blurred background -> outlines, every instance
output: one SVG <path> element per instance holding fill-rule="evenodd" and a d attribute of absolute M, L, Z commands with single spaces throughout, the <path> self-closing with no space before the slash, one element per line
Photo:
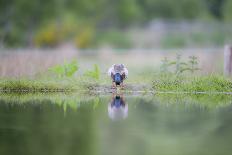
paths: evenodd
<path fill-rule="evenodd" d="M 0 0 L 0 76 L 34 75 L 44 70 L 51 65 L 59 63 L 66 59 L 78 58 L 84 65 L 88 64 L 104 62 L 103 68 L 112 63 L 122 62 L 132 67 L 137 64 L 149 64 L 150 67 L 154 66 L 162 57 L 168 53 L 175 54 L 178 52 L 189 55 L 194 55 L 199 56 L 203 64 L 208 72 L 221 71 L 214 68 L 220 68 L 221 66 L 209 68 L 208 66 L 214 65 L 215 59 L 222 60 L 222 53 L 224 45 L 232 42 L 232 0 L 48 0 Z M 222 64 L 220 60 L 217 64 Z M 136 58 L 132 60 L 129 58 Z"/>

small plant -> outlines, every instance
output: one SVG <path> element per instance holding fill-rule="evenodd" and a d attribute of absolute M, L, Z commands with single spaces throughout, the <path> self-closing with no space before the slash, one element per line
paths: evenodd
<path fill-rule="evenodd" d="M 188 61 L 189 67 L 189 69 L 191 73 L 195 73 L 193 72 L 200 70 L 200 68 L 198 68 L 198 61 L 197 57 L 194 56 L 190 56 L 189 59 L 189 63 Z"/>
<path fill-rule="evenodd" d="M 162 74 L 166 74 L 170 71 L 168 69 L 170 63 L 169 62 L 168 58 L 166 56 L 162 61 L 161 59 L 162 63 L 160 69 L 160 70 Z"/>
<path fill-rule="evenodd" d="M 189 72 L 194 73 L 196 71 L 200 70 L 200 68 L 198 68 L 198 61 L 197 57 L 193 56 L 191 56 L 189 57 L 189 61 L 187 62 L 183 62 L 181 59 L 181 55 L 179 54 L 177 54 L 176 59 L 175 61 L 169 62 L 169 60 L 165 57 L 162 61 L 161 68 L 160 66 L 161 70 L 161 73 L 173 73 L 169 71 L 169 67 L 174 66 L 175 68 L 175 72 L 172 74 L 176 74 L 174 75 L 178 76 L 187 71 L 191 71 Z"/>
<path fill-rule="evenodd" d="M 186 69 L 187 63 L 181 61 L 181 55 L 179 54 L 176 55 L 176 60 L 170 63 L 169 65 L 172 66 L 170 65 L 175 65 L 175 73 L 177 76 L 184 72 Z"/>
<path fill-rule="evenodd" d="M 92 71 L 86 71 L 84 75 L 91 78 L 98 80 L 99 80 L 100 76 L 100 71 L 99 66 L 95 64 L 94 66 L 94 70 Z"/>
<path fill-rule="evenodd" d="M 63 65 L 57 65 L 53 67 L 49 68 L 49 70 L 56 74 L 59 77 L 72 77 L 79 68 L 79 66 L 76 60 L 71 61 L 73 62 L 68 63 L 65 61 Z"/>

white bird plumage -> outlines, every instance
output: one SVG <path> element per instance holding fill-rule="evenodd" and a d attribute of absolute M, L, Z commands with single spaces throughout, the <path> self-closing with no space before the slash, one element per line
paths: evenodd
<path fill-rule="evenodd" d="M 112 77 L 110 76 L 113 74 L 114 75 L 118 72 L 115 70 L 115 66 L 118 64 L 113 64 L 108 70 L 108 76 Z M 120 72 L 121 76 L 123 74 L 125 74 L 126 79 L 128 76 L 128 70 L 123 64 L 119 64 L 122 65 Z"/>

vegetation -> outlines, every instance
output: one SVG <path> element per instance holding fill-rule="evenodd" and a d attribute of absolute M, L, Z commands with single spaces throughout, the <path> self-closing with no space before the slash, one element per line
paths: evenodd
<path fill-rule="evenodd" d="M 70 63 L 68 63 L 65 61 L 63 65 L 57 65 L 53 67 L 49 68 L 49 70 L 53 72 L 53 74 L 54 72 L 56 76 L 61 77 L 72 77 L 75 73 L 76 72 L 78 71 L 79 67 L 77 61 L 78 60 L 74 60 Z"/>
<path fill-rule="evenodd" d="M 168 76 L 162 76 L 153 81 L 153 87 L 157 92 L 161 91 L 168 92 L 181 92 L 186 93 L 184 92 L 191 93 L 200 93 L 204 92 L 209 93 L 231 93 L 232 91 L 232 81 L 229 79 L 222 76 L 215 75 L 203 76 L 197 76 L 193 77 L 187 76 L 178 76 L 178 77 L 171 74 Z"/>
<path fill-rule="evenodd" d="M 64 62 L 64 63 L 60 65 L 56 65 L 48 69 L 48 71 L 52 73 L 52 74 L 45 78 L 39 78 L 31 80 L 29 79 L 14 79 L 0 80 L 0 92 L 17 93 L 36 93 L 57 92 L 79 92 L 92 91 L 93 87 L 96 86 L 100 79 L 100 71 L 99 67 L 96 63 L 93 70 L 86 71 L 83 75 L 74 76 L 78 71 L 79 70 L 79 66 L 77 62 L 77 60 L 74 60 L 70 62 Z"/>
<path fill-rule="evenodd" d="M 92 71 L 86 71 L 84 75 L 88 77 L 92 78 L 96 80 L 99 80 L 100 78 L 100 70 L 97 64 L 94 65 L 94 70 Z"/>
<path fill-rule="evenodd" d="M 79 85 L 77 87 L 77 83 L 73 84 L 67 81 L 48 81 L 30 80 L 25 80 L 27 79 L 21 80 L 16 80 L 10 79 L 12 80 L 1 80 L 0 83 L 0 90 L 1 92 L 10 93 L 36 93 L 41 92 L 39 93 L 56 92 L 71 92 L 77 89 Z"/>
<path fill-rule="evenodd" d="M 176 60 L 173 61 L 169 60 L 166 56 L 162 61 L 162 63 L 160 69 L 160 74 L 156 76 L 155 80 L 153 82 L 153 89 L 158 92 L 162 91 L 166 92 L 170 92 L 195 93 L 232 93 L 232 80 L 226 77 L 218 75 L 194 75 L 194 73 L 200 69 L 198 66 L 198 60 L 196 56 L 189 56 L 189 60 L 187 61 L 182 61 L 181 56 L 182 55 L 178 54 L 177 53 Z"/>
<path fill-rule="evenodd" d="M 179 54 L 176 55 L 176 60 L 172 61 L 170 61 L 166 56 L 162 61 L 162 63 L 160 68 L 161 74 L 161 75 L 172 74 L 176 76 L 178 76 L 186 72 L 194 73 L 195 72 L 201 69 L 199 68 L 198 67 L 198 58 L 195 56 L 189 56 L 189 60 L 187 62 L 183 61 L 182 62 L 181 55 Z M 174 70 L 174 72 L 171 72 L 171 70 Z"/>
<path fill-rule="evenodd" d="M 180 30 L 172 31 L 162 36 L 160 41 L 161 43 L 161 47 L 164 48 L 172 48 L 189 47 L 193 47 L 195 46 L 199 48 L 199 47 L 203 47 L 214 46 L 212 47 L 219 46 L 223 46 L 227 41 L 231 40 L 231 37 L 230 37 L 232 33 L 231 28 L 227 27 L 226 24 L 221 23 L 219 24 L 214 23 L 210 22 L 204 24 L 209 24 L 207 27 L 214 25 L 214 28 L 212 29 L 203 28 L 204 26 L 201 28 L 198 28 L 198 31 L 194 30 L 188 29 L 188 32 L 184 32 Z"/>
<path fill-rule="evenodd" d="M 190 107 L 196 105 L 203 107 L 207 110 L 208 109 L 212 109 L 229 105 L 231 104 L 230 102 L 232 98 L 232 96 L 231 95 L 223 94 L 187 94 L 189 95 L 183 94 L 171 94 L 159 93 L 161 94 L 156 94 L 156 100 L 160 103 L 166 103 L 166 105 L 177 107 L 175 106 L 182 106 L 180 105 L 181 103 L 183 107 L 189 106 Z"/>
<path fill-rule="evenodd" d="M 160 73 L 152 74 L 144 70 L 142 74 L 132 77 L 128 82 L 127 88 L 125 92 L 141 91 L 145 93 L 152 91 L 157 92 L 172 92 L 176 93 L 180 92 L 185 93 L 232 93 L 232 83 L 231 79 L 222 76 L 216 75 L 199 75 L 193 76 L 194 73 L 200 69 L 198 66 L 198 61 L 197 57 L 193 56 L 189 56 L 187 61 L 183 61 L 181 55 L 178 53 L 175 60 L 169 60 L 168 58 L 164 58 L 161 65 L 160 69 Z M 26 79 L 0 80 L 0 91 L 5 92 L 27 93 L 44 92 L 80 92 L 84 91 L 94 94 L 95 91 L 100 92 L 109 92 L 110 84 L 106 84 L 106 77 L 101 77 L 101 72 L 98 65 L 96 63 L 93 67 L 93 70 L 88 70 L 81 74 L 77 74 L 79 70 L 79 66 L 76 59 L 70 62 L 65 62 L 61 65 L 55 65 L 47 70 L 53 74 L 48 74 L 48 77 L 43 78 L 39 78 L 32 80 Z"/>
<path fill-rule="evenodd" d="M 50 0 L 49 2 L 44 0 L 33 0 L 29 1 L 25 0 L 19 0 L 17 1 L 0 1 L 0 39 L 1 43 L 8 47 L 26 46 L 34 44 L 41 47 L 54 46 L 64 39 L 74 39 L 78 47 L 82 48 L 91 47 L 95 44 L 93 41 L 96 33 L 101 32 L 102 29 L 106 30 L 108 28 L 125 28 L 134 25 L 141 25 L 155 19 L 181 20 L 185 19 L 210 21 L 208 20 L 225 21 L 232 21 L 231 12 L 232 4 L 230 0 L 147 0 L 121 0 L 115 1 L 99 0 L 95 1 L 89 0 L 71 0 L 67 1 L 63 0 Z M 186 43 L 180 38 L 173 44 L 182 45 Z M 168 44 L 176 40 L 167 40 Z"/>

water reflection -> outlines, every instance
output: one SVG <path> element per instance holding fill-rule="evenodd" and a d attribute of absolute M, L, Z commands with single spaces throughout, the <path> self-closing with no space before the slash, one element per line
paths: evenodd
<path fill-rule="evenodd" d="M 112 96 L 111 102 L 109 102 L 108 107 L 108 113 L 109 117 L 113 120 L 119 120 L 124 119 L 128 117 L 128 105 L 125 101 L 123 94 L 119 94 L 113 93 Z"/>
<path fill-rule="evenodd" d="M 193 155 L 198 154 L 207 155 L 232 154 L 232 150 L 231 146 L 232 140 L 232 116 L 231 118 L 232 107 L 231 102 L 232 96 L 207 96 L 203 95 L 190 97 L 172 96 L 132 96 L 125 94 L 113 94 L 109 96 L 102 96 L 81 100 L 80 98 L 68 97 L 63 100 L 59 98 L 51 100 L 51 99 L 32 100 L 25 101 L 25 99 L 12 101 L 9 99 L 0 99 L 0 155 L 9 155 L 13 154 L 22 155 L 75 155 L 79 154 L 90 155 L 117 155 L 121 154 L 132 155 L 140 155 L 144 154 L 149 155 L 157 154 L 168 155 Z M 111 119 L 115 120 L 120 119 L 124 121 L 112 121 Z M 128 118 L 128 108 L 130 108 L 129 116 Z M 106 115 L 109 114 L 110 119 Z"/>

